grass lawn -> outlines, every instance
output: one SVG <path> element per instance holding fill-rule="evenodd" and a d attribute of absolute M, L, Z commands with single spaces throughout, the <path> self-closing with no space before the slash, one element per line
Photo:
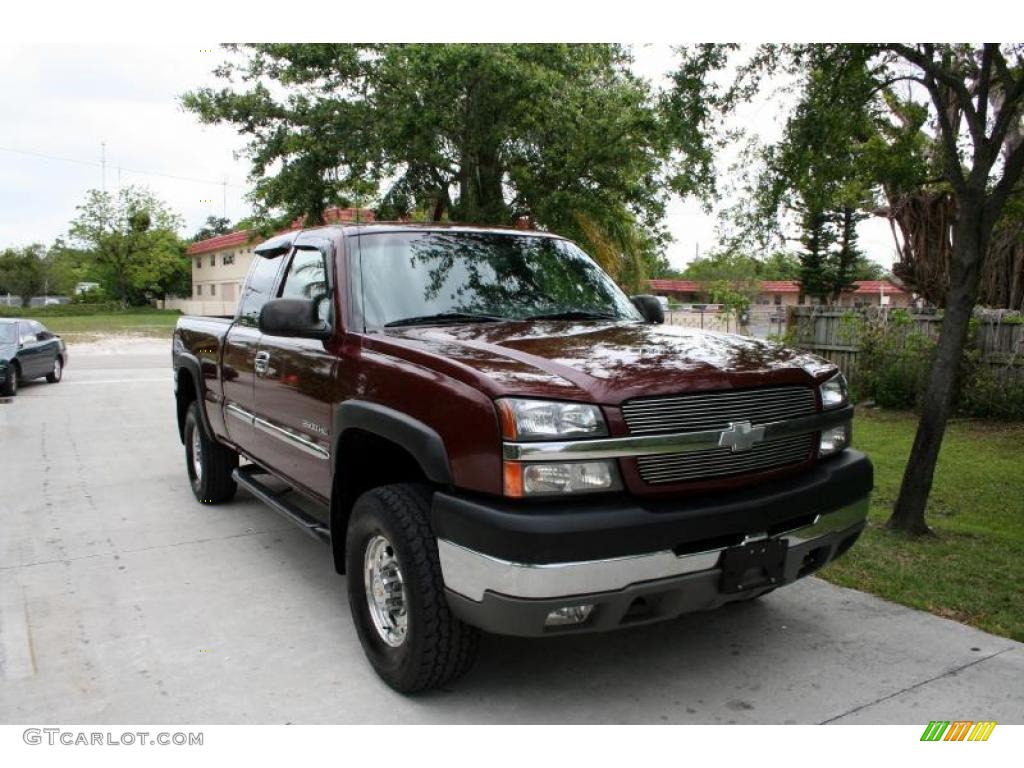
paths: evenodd
<path fill-rule="evenodd" d="M 175 311 L 151 311 L 131 312 L 131 311 L 79 316 L 34 316 L 51 331 L 62 336 L 69 343 L 79 343 L 89 341 L 112 334 L 123 334 L 142 335 L 170 339 L 176 322 L 181 315 Z"/>
<path fill-rule="evenodd" d="M 867 530 L 851 551 L 818 574 L 831 581 L 1024 642 L 1024 425 L 964 420 L 951 421 L 944 441 L 929 503 L 927 520 L 936 535 L 915 540 L 883 528 L 896 498 L 916 427 L 915 415 L 861 408 L 854 423 L 854 446 L 870 455 L 875 467 L 875 488 Z"/>

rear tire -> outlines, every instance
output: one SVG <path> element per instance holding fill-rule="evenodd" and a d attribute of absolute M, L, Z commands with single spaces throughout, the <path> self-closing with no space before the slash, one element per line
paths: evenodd
<path fill-rule="evenodd" d="M 20 372 L 17 365 L 10 365 L 4 385 L 0 385 L 0 393 L 4 396 L 16 396 L 19 384 Z"/>
<path fill-rule="evenodd" d="M 62 360 L 59 356 L 55 358 L 53 368 L 50 373 L 46 377 L 46 381 L 51 384 L 60 382 L 62 378 L 63 364 Z"/>
<path fill-rule="evenodd" d="M 202 427 L 198 402 L 193 401 L 189 406 L 185 419 L 184 434 L 187 472 L 194 495 L 201 503 L 212 504 L 222 503 L 232 499 L 237 489 L 237 485 L 232 476 L 233 470 L 238 467 L 239 457 L 236 452 L 211 439 Z"/>
<path fill-rule="evenodd" d="M 355 501 L 346 538 L 347 589 L 351 613 L 365 654 L 378 675 L 393 689 L 405 694 L 443 686 L 466 673 L 475 659 L 480 633 L 451 614 L 446 598 L 436 542 L 429 520 L 431 491 L 421 485 L 397 484 L 372 489 Z"/>

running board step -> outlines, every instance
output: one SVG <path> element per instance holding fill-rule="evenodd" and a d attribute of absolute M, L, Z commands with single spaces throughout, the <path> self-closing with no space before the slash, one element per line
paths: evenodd
<path fill-rule="evenodd" d="M 265 470 L 255 465 L 233 469 L 232 476 L 236 482 L 265 504 L 300 527 L 305 532 L 314 538 L 323 542 L 330 542 L 331 537 L 329 529 L 305 511 L 283 498 L 291 489 L 287 489 L 283 492 L 272 489 L 259 482 L 253 475 L 266 474 Z"/>

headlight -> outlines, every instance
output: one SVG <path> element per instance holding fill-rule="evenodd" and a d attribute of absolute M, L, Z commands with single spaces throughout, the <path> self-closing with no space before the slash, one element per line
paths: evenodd
<path fill-rule="evenodd" d="M 523 463 L 511 461 L 504 462 L 504 491 L 506 496 L 514 497 L 560 495 L 618 490 L 622 487 L 615 460 L 604 461 Z"/>
<path fill-rule="evenodd" d="M 503 439 L 510 441 L 552 441 L 602 437 L 609 433 L 600 408 L 592 404 L 513 398 L 504 398 L 496 401 Z M 622 489 L 616 460 L 599 461 L 535 462 L 504 461 L 503 482 L 505 495 L 510 497 L 541 496 L 608 491 Z"/>
<path fill-rule="evenodd" d="M 819 455 L 823 457 L 837 453 L 847 447 L 850 442 L 850 423 L 848 422 L 838 426 L 832 427 L 822 431 L 820 439 L 819 450 Z"/>
<path fill-rule="evenodd" d="M 842 374 L 838 373 L 820 386 L 821 397 L 823 408 L 827 410 L 838 408 L 848 403 L 848 397 L 847 382 Z"/>
<path fill-rule="evenodd" d="M 552 440 L 606 436 L 608 432 L 601 411 L 597 406 L 589 404 L 512 398 L 496 400 L 499 413 L 503 437 L 507 440 L 523 441 Z"/>

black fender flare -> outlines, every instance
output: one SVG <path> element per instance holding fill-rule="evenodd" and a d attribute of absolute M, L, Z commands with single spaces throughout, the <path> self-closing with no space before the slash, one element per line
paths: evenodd
<path fill-rule="evenodd" d="M 336 471 L 340 442 L 347 429 L 359 429 L 389 440 L 406 450 L 419 464 L 428 480 L 441 485 L 453 485 L 453 480 L 447 452 L 442 438 L 434 429 L 402 412 L 376 403 L 360 400 L 347 400 L 337 406 L 333 419 L 332 474 Z"/>
<path fill-rule="evenodd" d="M 199 404 L 199 410 L 202 427 L 207 437 L 212 439 L 213 433 L 210 425 L 206 408 L 204 379 L 202 375 L 201 363 L 197 357 L 189 353 L 179 353 L 175 359 L 174 382 L 175 399 L 179 404 L 181 399 L 179 381 L 182 376 L 189 376 L 192 380 L 193 387 L 196 394 L 196 399 Z M 184 441 L 183 427 L 184 415 L 180 413 L 179 418 L 179 437 Z"/>
<path fill-rule="evenodd" d="M 332 478 L 337 479 L 341 442 L 347 430 L 357 429 L 388 440 L 406 450 L 418 464 L 428 480 L 439 485 L 453 486 L 451 470 L 443 440 L 434 429 L 400 411 L 372 402 L 361 400 L 347 400 L 336 406 L 332 421 Z M 331 543 L 335 569 L 340 574 L 345 573 L 345 525 L 350 510 L 343 508 L 336 483 L 333 488 L 330 513 Z"/>

